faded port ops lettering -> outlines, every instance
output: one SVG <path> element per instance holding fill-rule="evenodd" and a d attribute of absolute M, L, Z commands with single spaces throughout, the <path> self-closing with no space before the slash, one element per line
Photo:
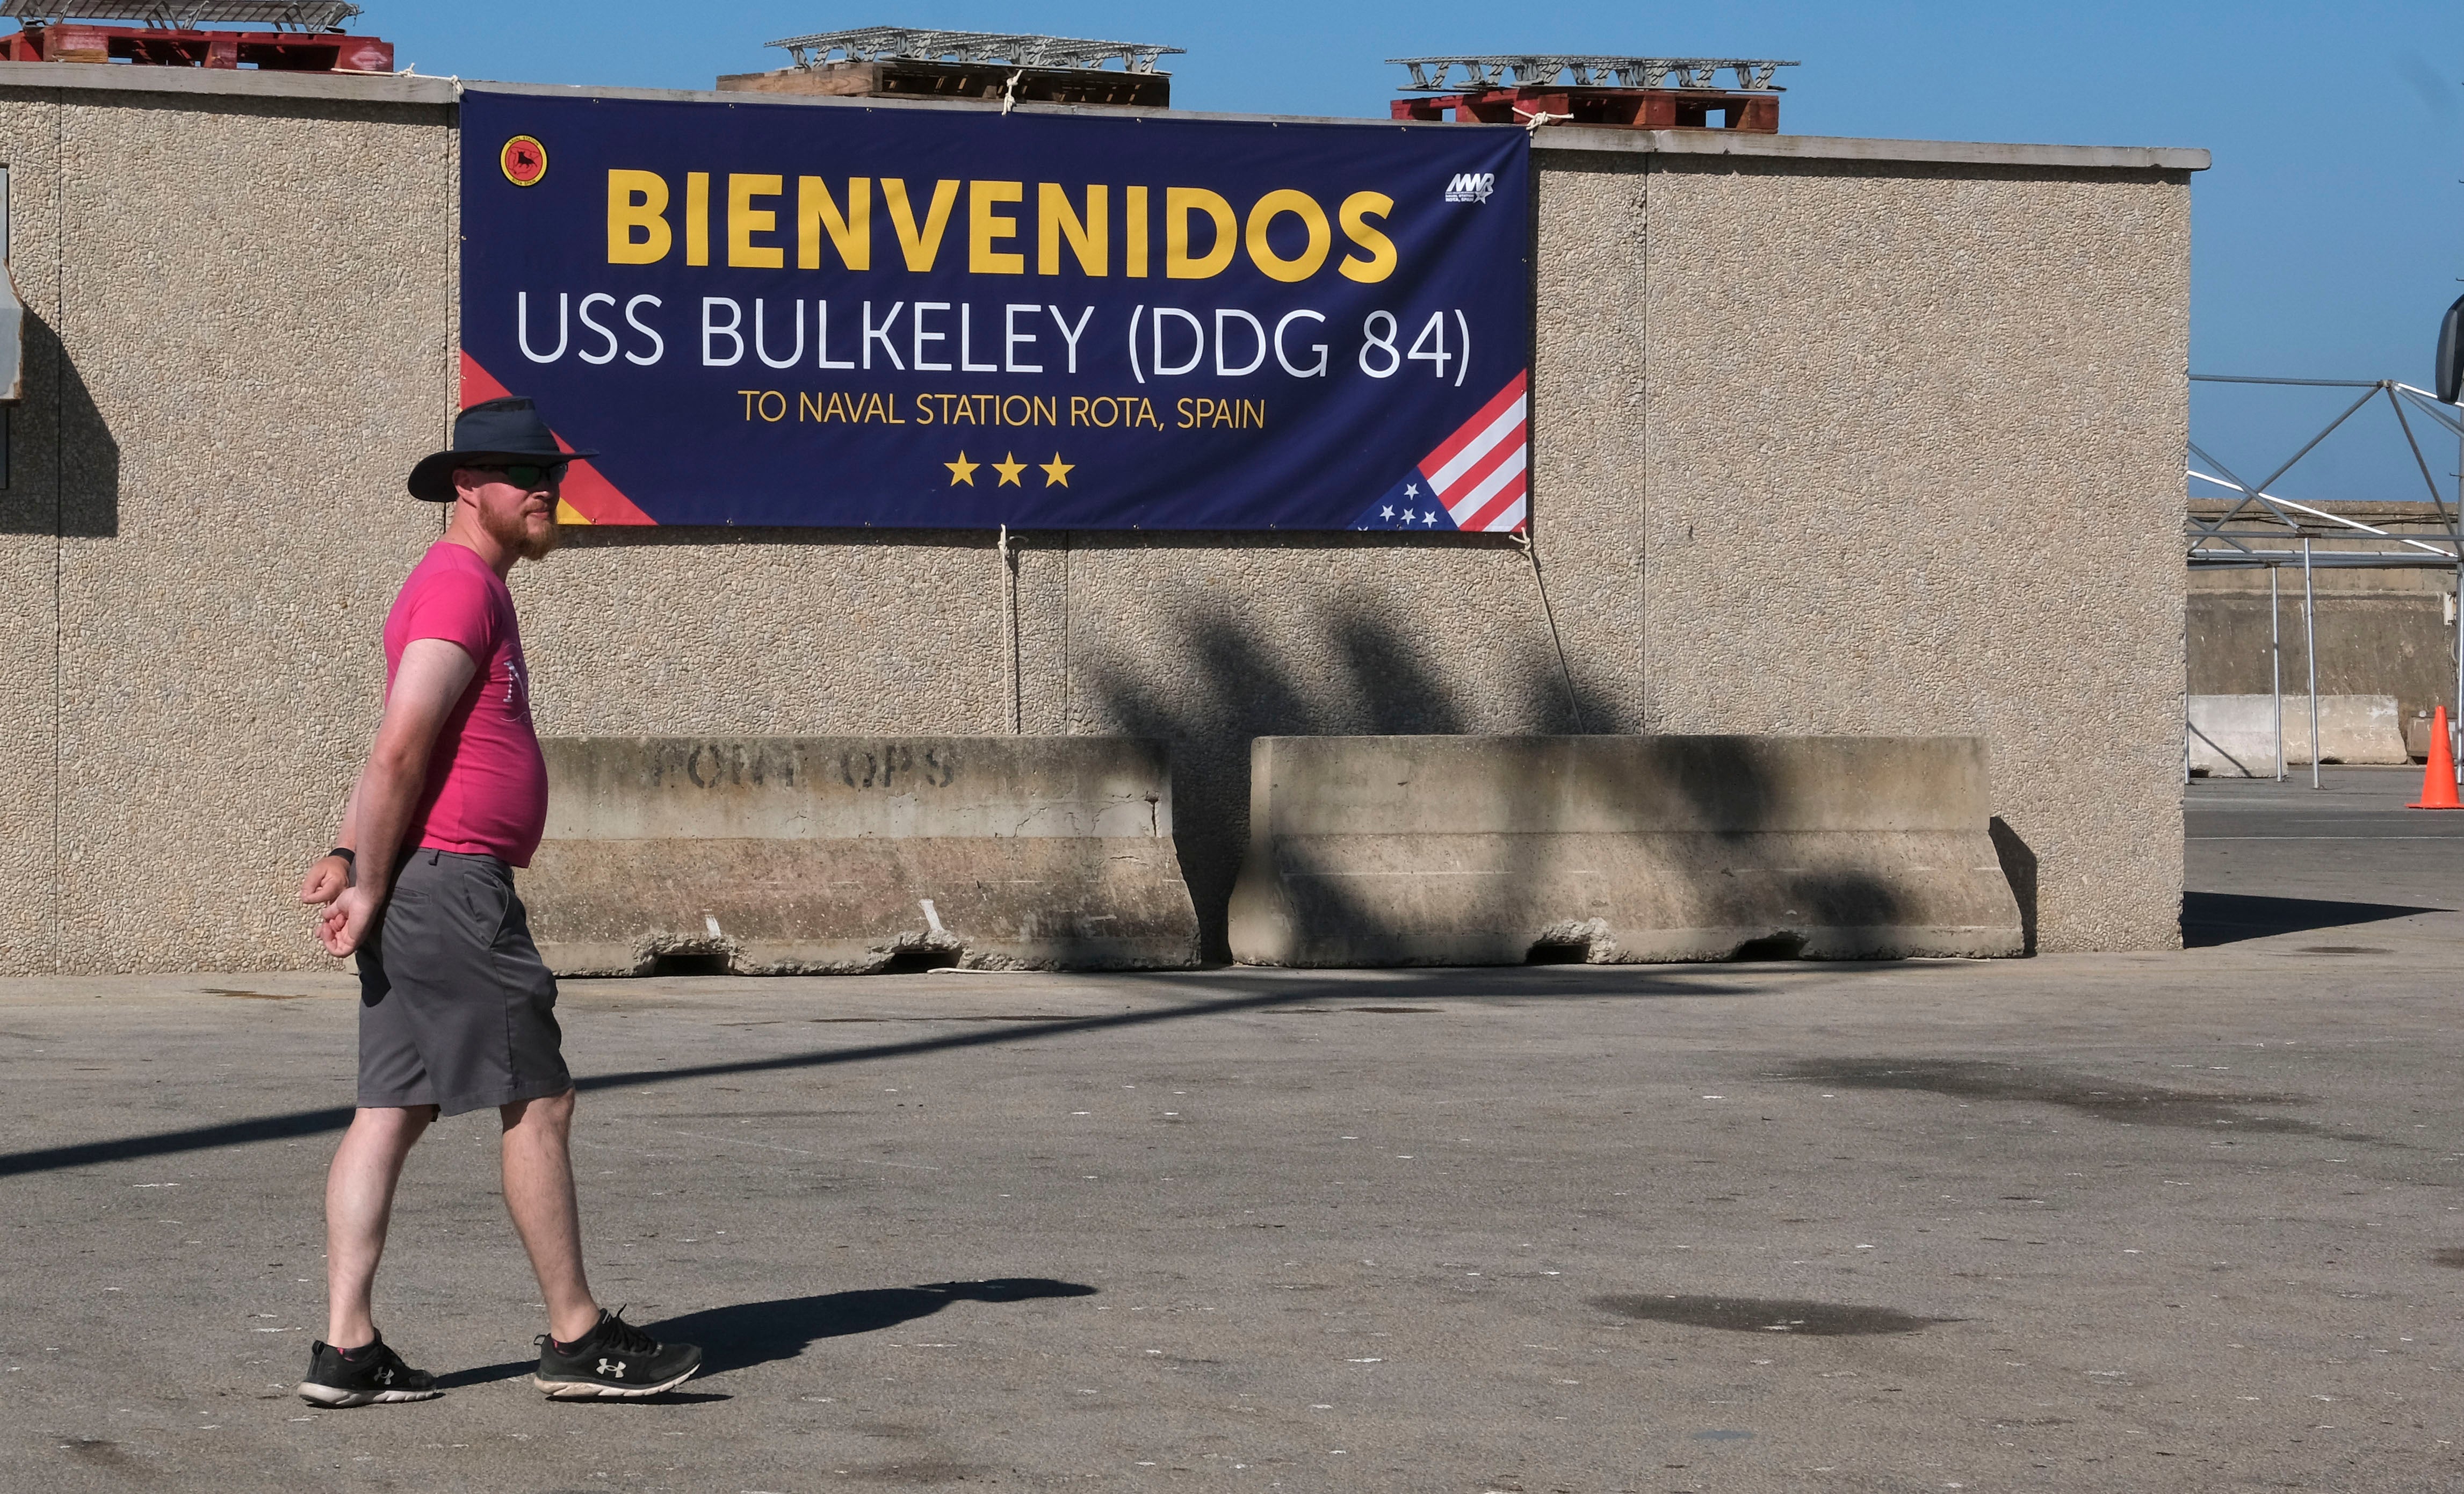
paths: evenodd
<path fill-rule="evenodd" d="M 835 781 L 849 789 L 949 787 L 959 774 L 959 748 L 953 742 L 917 749 L 906 743 L 885 743 L 876 749 L 847 749 L 823 765 L 806 761 L 802 748 L 790 743 L 711 742 L 684 740 L 662 743 L 653 748 L 648 762 L 648 782 L 654 788 L 688 784 L 696 789 L 811 785 Z"/>
<path fill-rule="evenodd" d="M 470 405 L 517 387 L 554 413 L 562 443 L 605 453 L 568 472 L 561 516 L 580 523 L 1045 529 L 1514 531 L 1527 521 L 1529 177 L 1525 132 L 1512 127 L 1331 125 L 812 105 L 539 98 L 471 89 L 463 100 L 463 400 Z"/>

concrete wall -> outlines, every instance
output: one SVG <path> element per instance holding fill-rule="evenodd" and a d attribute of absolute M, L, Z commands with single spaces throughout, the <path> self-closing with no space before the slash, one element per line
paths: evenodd
<path fill-rule="evenodd" d="M 2308 765 L 2312 759 L 2311 730 L 2313 703 L 2305 694 L 2289 694 L 2280 699 L 2271 694 L 2193 694 L 2186 698 L 2186 746 L 2190 773 L 2215 777 L 2273 777 L 2278 775 L 2278 731 L 2285 765 Z M 2409 761 L 2406 729 L 2394 698 L 2387 694 L 2321 694 L 2315 703 L 2323 763 L 2395 765 Z"/>
<path fill-rule="evenodd" d="M 2182 862 L 2178 794 L 2183 600 L 2177 463 L 2186 440 L 2189 196 L 2178 174 L 2009 166 L 1693 158 L 1659 161 L 1650 173 L 1648 378 L 1640 531 L 1651 560 L 1643 626 L 1654 730 L 1667 732 L 1980 735 L 1991 740 L 1996 814 L 2035 861 L 2035 927 L 2040 949 L 2170 947 Z"/>
<path fill-rule="evenodd" d="M 9 140 L 12 168 L 11 211 L 16 285 L 30 311 L 24 324 L 23 380 L 31 402 L 4 413 L 13 447 L 7 487 L 0 494 L 0 969 L 13 973 L 53 969 L 59 907 L 55 870 L 57 860 L 58 570 L 62 538 L 58 425 L 63 369 L 53 327 L 58 317 L 58 171 L 53 109 L 15 99 L 0 99 L 0 135 Z"/>
<path fill-rule="evenodd" d="M 1644 731 L 1980 735 L 1991 740 L 2002 849 L 2044 949 L 2165 947 L 2174 942 L 2182 636 L 2178 472 L 2184 430 L 2189 172 L 2201 154 L 1552 129 L 1539 157 L 1534 516 L 1571 692 L 1524 554 L 1496 540 L 1405 548 L 1355 538 L 1030 536 L 1019 556 L 1019 692 L 1025 733 L 1130 733 L 1172 744 L 1182 860 L 1212 954 L 1245 835 L 1247 737 L 1319 733 Z M 0 628 L 0 971 L 280 967 L 315 962 L 290 887 L 325 837 L 374 717 L 382 606 L 438 522 L 400 494 L 408 462 L 436 446 L 451 410 L 454 144 L 444 83 L 0 63 L 0 143 L 13 168 L 20 279 L 67 352 L 18 412 L 17 482 L 0 512 L 0 570 L 21 599 Z M 989 535 L 595 531 L 517 578 L 541 731 L 561 735 L 957 735 L 1006 729 L 1001 575 Z"/>
<path fill-rule="evenodd" d="M 11 598 L 0 638 L 0 972 L 294 966 L 317 962 L 291 892 L 337 814 L 381 692 L 380 620 L 407 561 L 438 531 L 437 515 L 397 501 L 403 453 L 434 448 L 451 395 L 453 140 L 447 108 L 407 102 L 11 86 L 0 80 L 0 148 L 11 167 L 12 269 L 31 308 L 28 400 L 16 410 L 0 550 Z M 7 74 L 89 77 L 104 69 L 19 63 Z"/>
<path fill-rule="evenodd" d="M 2339 566 L 2340 552 L 2383 547 L 2386 541 L 2319 539 L 2313 575 L 2321 694 L 2382 694 L 2395 696 L 2400 716 L 2409 721 L 2445 703 L 2454 715 L 2456 676 L 2453 615 L 2456 577 L 2453 566 L 2417 569 Z M 2187 687 L 2189 695 L 2267 693 L 2272 681 L 2270 578 L 2266 568 L 2192 570 L 2189 578 L 2186 652 Z M 2302 612 L 2303 578 L 2297 540 L 2283 537 L 2253 547 L 2294 556 L 2277 571 L 2276 621 L 2280 631 L 2282 685 L 2289 693 L 2307 690 L 2307 659 Z M 2449 531 L 2443 510 L 2419 500 L 2338 502 L 2337 514 L 2404 538 L 2443 541 Z M 2200 499 L 2189 505 L 2192 519 L 2212 522 L 2229 511 L 2219 499 Z M 2236 528 L 2264 529 L 2245 519 Z"/>
<path fill-rule="evenodd" d="M 2025 927 L 1991 833 L 1987 750 L 1977 737 L 1654 736 L 1268 737 L 1252 742 L 1250 841 L 1230 905 L 1230 948 L 1242 963 L 1304 967 L 1516 964 L 1537 957 L 1619 964 L 1730 959 L 1761 948 L 1832 959 L 2004 956 L 2024 951 Z"/>
<path fill-rule="evenodd" d="M 2432 585 L 2359 589 L 2344 583 L 2320 589 L 2315 606 L 2321 693 L 2390 694 L 2407 719 L 2445 703 L 2454 714 L 2455 690 L 2454 627 L 2446 618 L 2453 572 L 2397 572 L 2390 575 Z M 2211 590 L 2195 576 L 2189 603 L 2187 681 L 2192 694 L 2265 693 L 2272 690 L 2270 606 L 2263 573 L 2231 573 L 2258 576 L 2256 589 Z M 2283 576 L 2277 622 L 2280 631 L 2282 688 L 2291 694 L 2307 691 L 2307 670 L 2299 571 L 2289 569 Z M 2325 572 L 2335 582 L 2348 582 L 2356 572 Z"/>
<path fill-rule="evenodd" d="M 1181 969 L 1198 961 L 1198 922 L 1176 855 L 1169 763 L 1161 744 L 1111 736 L 547 737 L 550 805 L 542 843 L 520 886 L 539 952 L 558 975 L 649 975 L 676 955 L 737 974 L 874 974 L 919 956 L 969 969 Z"/>

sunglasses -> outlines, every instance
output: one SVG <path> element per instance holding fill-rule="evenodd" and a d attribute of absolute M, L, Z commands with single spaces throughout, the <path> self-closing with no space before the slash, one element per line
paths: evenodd
<path fill-rule="evenodd" d="M 474 466 L 471 470 L 502 473 L 511 484 L 529 490 L 561 483 L 569 464 L 564 461 L 549 464 L 489 464 Z"/>

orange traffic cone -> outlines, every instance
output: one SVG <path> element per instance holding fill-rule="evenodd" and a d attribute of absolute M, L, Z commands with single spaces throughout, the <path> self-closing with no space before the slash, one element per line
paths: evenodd
<path fill-rule="evenodd" d="M 2455 764 L 2451 743 L 2447 713 L 2442 704 L 2436 710 L 2431 728 L 2431 739 L 2422 792 L 2423 800 L 2408 807 L 2420 809 L 2464 809 L 2457 793 Z"/>

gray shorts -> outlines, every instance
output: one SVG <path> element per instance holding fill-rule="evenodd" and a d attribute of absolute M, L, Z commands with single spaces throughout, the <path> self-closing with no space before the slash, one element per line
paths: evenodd
<path fill-rule="evenodd" d="M 400 868 L 379 929 L 357 954 L 362 988 L 358 1104 L 364 1109 L 435 1106 L 446 1115 L 562 1093 L 571 1087 L 554 1010 L 558 985 L 535 947 L 509 867 L 494 857 L 420 848 Z"/>

